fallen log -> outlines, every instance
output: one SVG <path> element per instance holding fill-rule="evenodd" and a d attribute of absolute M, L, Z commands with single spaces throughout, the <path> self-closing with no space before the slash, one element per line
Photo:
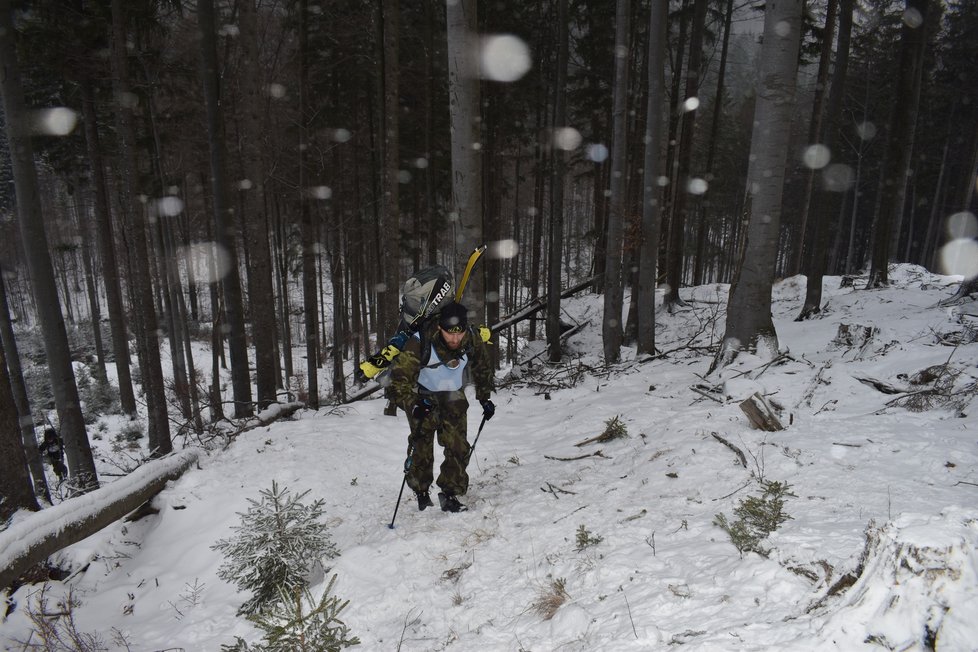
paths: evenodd
<path fill-rule="evenodd" d="M 227 439 L 224 449 L 226 450 L 235 439 L 240 435 L 256 428 L 268 425 L 279 419 L 289 417 L 299 410 L 305 408 L 305 404 L 301 402 L 291 402 L 282 404 L 273 404 L 257 415 L 247 419 L 233 432 L 226 435 Z"/>
<path fill-rule="evenodd" d="M 191 448 L 145 464 L 128 475 L 87 494 L 80 495 L 21 519 L 0 534 L 0 590 L 10 587 L 20 576 L 52 554 L 95 533 L 138 508 L 165 488 L 167 482 L 178 478 L 198 460 L 200 450 Z"/>

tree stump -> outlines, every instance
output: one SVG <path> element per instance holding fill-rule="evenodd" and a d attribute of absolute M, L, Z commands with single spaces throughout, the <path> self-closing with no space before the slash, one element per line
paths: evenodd
<path fill-rule="evenodd" d="M 769 432 L 785 430 L 776 411 L 766 399 L 759 393 L 755 392 L 752 396 L 740 403 L 740 407 L 755 428 Z"/>
<path fill-rule="evenodd" d="M 866 354 L 879 332 L 879 328 L 872 326 L 846 324 L 844 323 L 839 325 L 836 337 L 833 339 L 832 344 L 839 348 L 858 349 L 855 358 L 860 359 Z"/>
<path fill-rule="evenodd" d="M 876 327 L 868 326 L 847 324 L 843 323 L 838 326 L 837 334 L 833 341 L 834 344 L 850 347 L 863 346 L 874 338 L 880 330 Z"/>

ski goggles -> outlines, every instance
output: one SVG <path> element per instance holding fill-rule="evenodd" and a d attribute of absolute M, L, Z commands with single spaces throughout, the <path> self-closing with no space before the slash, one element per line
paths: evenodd
<path fill-rule="evenodd" d="M 448 327 L 440 326 L 443 331 L 449 333 L 462 333 L 466 330 L 465 326 L 459 325 L 453 325 Z"/>

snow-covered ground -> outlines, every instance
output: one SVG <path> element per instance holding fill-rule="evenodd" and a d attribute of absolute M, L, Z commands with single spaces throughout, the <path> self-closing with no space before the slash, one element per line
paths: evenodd
<path fill-rule="evenodd" d="M 793 322 L 804 299 L 805 278 L 791 277 L 776 286 L 774 308 L 783 357 L 774 365 L 748 355 L 708 377 L 711 358 L 699 348 L 716 342 L 722 330 L 727 286 L 684 289 L 689 309 L 672 315 L 660 313 L 657 344 L 668 356 L 641 362 L 627 349 L 623 363 L 607 369 L 600 360 L 601 297 L 586 296 L 565 302 L 567 316 L 590 323 L 569 341 L 566 367 L 544 370 L 540 363 L 519 381 L 501 371 L 496 417 L 486 425 L 471 463 L 467 513 L 418 512 L 407 490 L 393 529 L 388 528 L 403 475 L 407 423 L 383 415 L 381 399 L 312 412 L 243 433 L 228 450 L 202 453 L 199 464 L 155 498 L 159 514 L 112 526 L 57 555 L 61 562 L 88 569 L 49 587 L 52 603 L 70 586 L 79 602 L 73 613 L 79 630 L 100 633 L 108 649 L 215 651 L 238 636 L 258 642 L 259 631 L 234 613 L 246 597 L 216 576 L 223 558 L 212 547 L 272 482 L 326 501 L 326 520 L 341 555 L 333 561 L 334 594 L 351 602 L 342 616 L 365 650 L 820 650 L 978 650 L 978 420 L 973 417 L 978 343 L 970 343 L 978 318 L 961 315 L 971 307 L 938 308 L 960 280 L 898 265 L 890 289 L 868 291 L 839 288 L 839 278 L 826 278 L 827 311 L 817 321 Z M 758 493 L 760 479 L 788 483 L 791 493 L 783 509 L 791 517 L 763 543 L 771 554 L 740 553 L 714 521 Z M 13 595 L 14 610 L 0 624 L 2 649 L 20 651 L 31 633 L 25 607 L 41 587 L 27 585 Z M 961 393 L 957 405 L 915 412 L 888 402 L 924 402 L 934 384 L 914 384 L 916 373 L 947 362 L 949 370 L 936 384 Z M 752 428 L 738 404 L 756 391 L 782 407 L 783 431 L 765 432 Z M 577 446 L 600 433 L 616 415 L 628 429 L 626 438 Z M 841 324 L 879 329 L 869 341 L 838 342 Z M 558 582 L 567 596 L 548 620 L 540 609 Z M 470 411 L 470 441 L 481 415 Z M 597 544 L 578 547 L 581 532 Z"/>

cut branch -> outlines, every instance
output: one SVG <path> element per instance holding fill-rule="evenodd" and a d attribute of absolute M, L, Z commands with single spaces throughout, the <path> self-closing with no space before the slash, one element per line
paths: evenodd
<path fill-rule="evenodd" d="M 559 499 L 559 496 L 557 496 L 557 492 L 562 493 L 568 495 L 576 495 L 576 493 L 556 486 L 549 482 L 547 482 L 547 489 L 541 488 L 542 491 L 548 491 L 553 494 L 555 498 Z"/>
<path fill-rule="evenodd" d="M 742 450 L 717 433 L 715 432 L 711 432 L 712 437 L 734 452 L 743 467 L 747 469 L 747 464 L 746 457 Z"/>
<path fill-rule="evenodd" d="M 607 458 L 607 456 L 602 453 L 602 450 L 595 451 L 595 452 L 574 457 L 556 457 L 547 455 L 543 456 L 547 459 L 558 461 L 574 461 L 584 459 L 590 457 L 598 457 Z"/>
<path fill-rule="evenodd" d="M 712 389 L 703 389 L 699 386 L 695 385 L 690 387 L 690 389 L 706 398 L 710 399 L 722 404 L 723 402 L 720 398 L 712 393 Z"/>

